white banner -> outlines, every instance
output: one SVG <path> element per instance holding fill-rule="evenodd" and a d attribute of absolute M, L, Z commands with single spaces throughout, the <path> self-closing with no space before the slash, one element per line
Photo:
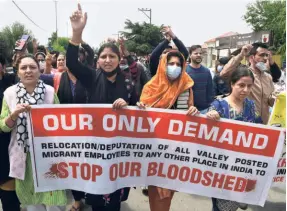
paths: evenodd
<path fill-rule="evenodd" d="M 282 148 L 284 135 L 282 129 L 230 120 L 213 121 L 202 117 L 194 117 L 186 116 L 184 112 L 158 109 L 139 110 L 135 108 L 124 109 L 115 111 L 108 105 L 53 105 L 49 106 L 33 106 L 30 114 L 29 131 L 31 154 L 34 174 L 35 190 L 39 192 L 63 189 L 72 189 L 95 194 L 107 194 L 124 187 L 153 185 L 188 193 L 225 199 L 263 206 L 276 171 L 277 165 Z"/>

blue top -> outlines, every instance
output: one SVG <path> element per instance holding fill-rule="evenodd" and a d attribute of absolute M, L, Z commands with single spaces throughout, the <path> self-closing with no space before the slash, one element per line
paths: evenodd
<path fill-rule="evenodd" d="M 237 113 L 228 103 L 225 98 L 221 99 L 219 99 L 214 101 L 209 109 L 210 110 L 216 110 L 219 114 L 221 118 L 231 119 L 241 121 L 255 123 L 262 123 L 262 119 L 260 117 L 256 112 L 255 105 L 253 101 L 246 98 L 244 101 L 243 105 L 243 109 L 241 113 Z"/>
<path fill-rule="evenodd" d="M 194 86 L 192 87 L 194 98 L 194 105 L 199 111 L 209 108 L 211 103 L 212 103 L 214 98 L 212 77 L 209 69 L 201 65 L 200 68 L 194 68 L 189 65 L 188 65 L 186 70 L 189 76 L 193 79 L 194 83 Z"/>

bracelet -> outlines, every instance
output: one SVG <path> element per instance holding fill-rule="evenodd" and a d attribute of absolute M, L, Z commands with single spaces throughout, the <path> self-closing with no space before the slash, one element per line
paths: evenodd
<path fill-rule="evenodd" d="M 10 116 L 9 116 L 12 121 L 15 122 L 16 122 L 16 118 L 15 120 L 13 119 L 11 113 Z"/>
<path fill-rule="evenodd" d="M 79 46 L 80 44 L 81 43 L 76 43 L 71 40 L 69 40 L 69 43 L 75 46 Z"/>

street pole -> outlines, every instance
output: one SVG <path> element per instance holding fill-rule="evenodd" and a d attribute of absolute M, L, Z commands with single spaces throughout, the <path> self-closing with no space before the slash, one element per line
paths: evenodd
<path fill-rule="evenodd" d="M 111 34 L 113 35 L 117 35 L 119 41 L 120 35 L 120 33 L 115 33 L 117 34 Z"/>
<path fill-rule="evenodd" d="M 150 10 L 150 24 L 151 26 L 152 14 L 152 10 L 150 8 L 149 12 Z"/>
<path fill-rule="evenodd" d="M 56 23 L 56 39 L 57 37 L 56 42 L 58 42 L 58 33 L 57 20 L 57 0 L 54 0 L 55 4 L 55 9 Z"/>
<path fill-rule="evenodd" d="M 147 9 L 141 8 L 142 9 L 138 8 L 138 11 L 140 11 L 146 15 L 149 19 L 150 21 L 150 25 L 152 22 L 152 9 L 151 8 L 149 9 L 145 8 Z M 145 12 L 149 12 L 149 16 L 147 13 Z"/>

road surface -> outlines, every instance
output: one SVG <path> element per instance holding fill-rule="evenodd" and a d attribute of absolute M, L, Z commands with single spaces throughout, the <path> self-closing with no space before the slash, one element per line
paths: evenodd
<path fill-rule="evenodd" d="M 176 193 L 172 203 L 171 211 L 211 211 L 211 200 L 208 198 L 195 195 L 191 195 L 182 193 Z M 286 211 L 286 192 L 278 189 L 272 189 L 269 193 L 268 199 L 266 203 L 264 208 L 256 206 L 250 206 L 248 211 Z M 142 194 L 140 189 L 131 190 L 129 198 L 127 202 L 122 203 L 122 207 L 121 211 L 149 211 L 148 198 Z M 90 207 L 86 207 L 83 211 L 91 211 Z M 67 210 L 71 206 L 67 207 Z M 1 206 L 0 209 L 2 211 Z"/>

